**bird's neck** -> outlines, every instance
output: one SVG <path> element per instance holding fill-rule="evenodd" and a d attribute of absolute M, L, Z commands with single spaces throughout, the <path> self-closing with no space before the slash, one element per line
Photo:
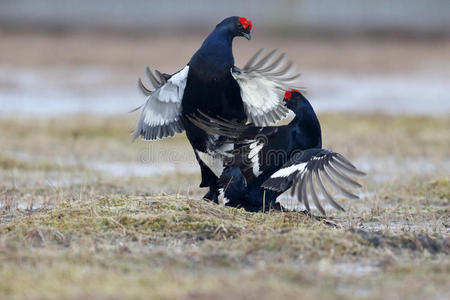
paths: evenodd
<path fill-rule="evenodd" d="M 302 138 L 308 140 L 309 147 L 320 148 L 322 147 L 321 130 L 320 123 L 310 103 L 306 101 L 302 101 L 302 103 L 299 103 L 294 111 L 296 115 L 295 118 L 291 121 L 290 125 L 296 127 L 300 131 Z"/>
<path fill-rule="evenodd" d="M 205 40 L 199 50 L 194 55 L 191 60 L 190 65 L 202 64 L 206 65 L 211 68 L 227 69 L 225 70 L 229 73 L 229 68 L 234 65 L 234 59 L 232 51 L 232 46 L 233 36 L 228 32 L 224 30 L 216 28 Z"/>

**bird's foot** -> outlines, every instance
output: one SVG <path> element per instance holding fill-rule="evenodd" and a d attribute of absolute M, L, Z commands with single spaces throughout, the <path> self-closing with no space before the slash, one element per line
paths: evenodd
<path fill-rule="evenodd" d="M 210 191 L 207 192 L 203 197 L 203 199 L 207 201 L 211 201 L 217 204 L 219 203 L 218 200 L 218 194 L 215 192 L 210 190 Z"/>

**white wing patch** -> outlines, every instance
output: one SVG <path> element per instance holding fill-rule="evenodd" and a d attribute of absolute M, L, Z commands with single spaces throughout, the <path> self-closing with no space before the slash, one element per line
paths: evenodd
<path fill-rule="evenodd" d="M 195 151 L 200 159 L 217 177 L 221 176 L 225 167 L 225 159 L 232 157 L 232 153 L 228 152 L 234 149 L 234 144 L 230 143 L 225 143 L 220 146 L 216 146 L 217 141 L 220 136 L 215 134 L 208 134 L 208 140 L 206 144 L 206 152 L 195 150 Z"/>
<path fill-rule="evenodd" d="M 306 163 L 296 164 L 292 165 L 286 168 L 283 168 L 271 175 L 271 178 L 286 177 L 296 172 L 303 172 L 305 169 L 307 163 L 305 162 Z"/>
<path fill-rule="evenodd" d="M 155 140 L 175 135 L 175 133 L 180 133 L 184 131 L 183 125 L 181 121 L 181 103 L 186 85 L 189 68 L 187 65 L 180 71 L 171 76 L 167 81 L 150 94 L 142 110 L 139 122 L 135 130 L 135 138 L 140 136 L 145 140 Z"/>
<path fill-rule="evenodd" d="M 282 102 L 284 91 L 280 89 L 271 81 L 263 77 L 259 77 L 247 78 L 241 75 L 237 75 L 233 74 L 233 76 L 239 84 L 241 89 L 241 96 L 249 122 L 253 123 L 257 126 L 268 126 L 287 116 L 288 112 L 287 108 L 285 108 Z"/>
<path fill-rule="evenodd" d="M 163 102 L 180 103 L 183 97 L 185 87 L 187 82 L 187 78 L 189 69 L 189 65 L 182 69 L 182 70 L 175 74 L 168 80 L 166 84 L 162 86 L 159 92 L 159 100 Z"/>
<path fill-rule="evenodd" d="M 361 188 L 360 184 L 351 177 L 354 176 L 362 176 L 366 174 L 360 171 L 347 159 L 338 153 L 323 149 L 308 149 L 292 157 L 286 166 L 276 172 L 267 180 L 262 185 L 262 187 L 272 190 L 284 192 L 291 188 L 291 197 L 296 193 L 298 201 L 304 204 L 307 211 L 310 211 L 310 203 L 311 201 L 323 216 L 326 212 L 320 202 L 322 196 L 330 205 L 339 210 L 344 211 L 343 207 L 338 204 L 333 198 L 330 188 L 334 191 L 350 199 L 358 199 L 357 195 L 348 190 L 346 186 L 353 188 Z M 316 162 L 323 159 L 321 163 Z"/>
<path fill-rule="evenodd" d="M 252 166 L 253 174 L 257 177 L 263 173 L 260 171 L 259 158 L 259 153 L 263 147 L 264 145 L 264 143 L 257 142 L 253 142 L 253 143 L 249 145 L 250 151 L 248 155 L 249 160 L 250 159 Z"/>
<path fill-rule="evenodd" d="M 220 177 L 224 169 L 224 163 L 222 159 L 216 158 L 209 154 L 204 152 L 198 151 L 196 149 L 196 152 L 201 161 L 218 177 Z"/>
<path fill-rule="evenodd" d="M 233 77 L 239 85 L 241 90 L 241 97 L 243 101 L 248 120 L 258 126 L 265 126 L 273 124 L 287 116 L 288 110 L 283 103 L 284 92 L 293 88 L 300 89 L 295 82 L 300 75 L 292 73 L 293 66 L 291 62 L 286 62 L 284 53 L 275 58 L 276 49 L 258 60 L 262 52 L 262 48 L 250 60 L 242 70 L 231 69 L 231 73 Z"/>
<path fill-rule="evenodd" d="M 225 205 L 230 201 L 229 199 L 225 197 L 225 193 L 224 188 L 220 188 L 219 191 L 218 201 L 220 205 Z"/>

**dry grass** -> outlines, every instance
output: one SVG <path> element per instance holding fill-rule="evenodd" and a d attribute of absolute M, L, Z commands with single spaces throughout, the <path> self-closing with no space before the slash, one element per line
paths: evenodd
<path fill-rule="evenodd" d="M 28 212 L 2 213 L 6 222 L 0 226 L 0 254 L 4 262 L 0 268 L 0 294 L 22 298 L 90 298 L 120 298 L 124 297 L 153 298 L 247 298 L 298 297 L 299 293 L 307 299 L 319 297 L 342 297 L 359 298 L 362 294 L 372 298 L 389 295 L 429 297 L 449 292 L 444 283 L 449 279 L 449 241 L 439 234 L 411 233 L 396 234 L 355 231 L 346 226 L 335 228 L 297 213 L 281 213 L 275 212 L 254 214 L 235 209 L 222 207 L 200 200 L 165 196 L 153 197 L 141 197 L 121 195 L 102 196 L 94 192 L 92 196 L 75 199 L 68 197 L 53 209 Z M 411 288 L 406 290 L 404 282 L 407 278 Z"/>
<path fill-rule="evenodd" d="M 422 157 L 442 159 L 448 159 L 450 156 L 450 148 L 445 145 L 450 145 L 450 136 L 448 133 L 450 129 L 450 116 L 445 116 L 439 117 L 380 115 L 375 114 L 369 115 L 327 114 L 329 115 L 319 116 L 323 130 L 324 147 L 328 147 L 344 153 L 348 155 L 392 156 L 397 157 Z"/>

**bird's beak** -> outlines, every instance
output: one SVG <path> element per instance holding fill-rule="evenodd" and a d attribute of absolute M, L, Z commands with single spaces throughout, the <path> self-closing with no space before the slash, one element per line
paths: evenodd
<path fill-rule="evenodd" d="M 243 33 L 243 35 L 246 39 L 251 40 L 251 34 L 249 33 Z"/>

